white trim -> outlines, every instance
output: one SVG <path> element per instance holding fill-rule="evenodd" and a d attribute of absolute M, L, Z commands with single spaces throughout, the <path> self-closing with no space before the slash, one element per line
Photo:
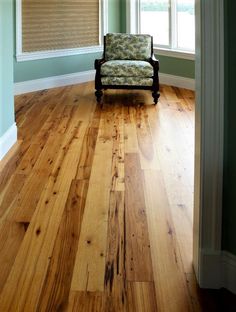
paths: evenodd
<path fill-rule="evenodd" d="M 229 290 L 233 293 L 236 294 L 236 256 L 232 254 L 225 251 L 224 251 L 222 255 L 222 260 L 221 258 L 222 264 L 222 286 Z"/>
<path fill-rule="evenodd" d="M 223 161 L 224 117 L 224 74 L 224 10 L 223 1 L 219 0 L 196 0 L 197 23 L 196 26 L 197 35 L 196 54 L 196 99 L 195 122 L 196 127 L 195 136 L 195 177 L 194 200 L 194 235 L 193 242 L 194 266 L 199 284 L 204 287 L 219 288 L 219 279 L 213 276 L 218 274 L 217 269 L 219 267 L 219 255 L 221 251 L 222 232 L 221 234 L 222 220 Z M 209 255 L 217 260 L 206 260 Z"/>
<path fill-rule="evenodd" d="M 202 274 L 203 279 L 200 282 L 200 287 L 205 288 L 218 289 L 223 287 L 227 289 L 236 294 L 236 256 L 230 253 L 225 251 L 219 252 L 215 252 L 215 253 L 210 250 L 201 250 L 201 254 L 202 260 L 201 258 L 202 267 L 204 271 L 204 274 Z"/>
<path fill-rule="evenodd" d="M 139 1 L 135 0 L 126 0 L 126 32 L 132 34 L 137 34 L 138 32 L 138 11 Z"/>
<path fill-rule="evenodd" d="M 33 80 L 15 83 L 15 95 L 17 95 L 35 91 L 70 85 L 82 83 L 94 80 L 95 76 L 95 70 L 91 70 L 89 71 L 81 72 L 68 74 L 64 75 L 50 77 Z M 194 90 L 195 88 L 195 80 L 193 79 L 177 76 L 166 74 L 160 73 L 159 75 L 160 79 L 160 83 L 163 84 L 174 86 L 187 89 Z"/>
<path fill-rule="evenodd" d="M 187 89 L 191 90 L 195 90 L 195 79 L 188 78 L 177 76 L 161 73 L 159 75 L 160 83 L 163 84 Z"/>
<path fill-rule="evenodd" d="M 16 59 L 18 62 L 36 60 L 57 57 L 70 56 L 75 55 L 91 53 L 102 52 L 103 50 L 103 36 L 107 33 L 108 29 L 108 0 L 100 0 L 100 17 L 99 21 L 100 35 L 100 45 L 96 46 L 66 49 L 52 50 L 46 51 L 24 52 L 22 50 L 22 0 L 16 0 Z"/>
<path fill-rule="evenodd" d="M 69 49 L 64 49 L 45 51 L 31 52 L 27 53 L 29 52 L 20 53 L 16 55 L 17 62 L 29 61 L 36 60 L 51 58 L 69 56 L 84 54 L 102 52 L 103 50 L 103 46 L 94 46 L 92 47 L 79 48 Z"/>
<path fill-rule="evenodd" d="M 82 83 L 90 81 L 93 81 L 95 77 L 95 70 L 89 70 L 91 71 L 86 71 L 82 72 L 67 74 L 65 75 L 55 76 L 27 81 L 16 83 L 14 85 L 15 93 L 14 91 L 15 95 L 18 95 L 30 92 L 59 87 L 76 84 Z"/>
<path fill-rule="evenodd" d="M 200 259 L 201 267 L 201 274 L 198 281 L 200 286 L 200 287 L 204 288 L 217 289 L 221 288 L 222 283 L 221 278 L 221 251 L 213 252 L 215 251 L 209 250 L 202 250 L 200 251 L 201 261 Z"/>
<path fill-rule="evenodd" d="M 11 148 L 17 141 L 17 128 L 15 122 L 0 138 L 0 160 L 4 159 L 3 158 L 8 152 Z"/>
<path fill-rule="evenodd" d="M 178 50 L 163 48 L 155 47 L 154 45 L 154 51 L 157 56 L 159 55 L 164 56 L 176 58 L 180 59 L 191 60 L 195 60 L 195 53 L 193 52 Z"/>

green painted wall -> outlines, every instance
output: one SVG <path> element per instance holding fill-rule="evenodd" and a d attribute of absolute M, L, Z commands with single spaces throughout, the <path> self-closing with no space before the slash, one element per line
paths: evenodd
<path fill-rule="evenodd" d="M 121 0 L 108 0 L 108 28 L 109 32 L 120 32 L 121 30 L 121 26 L 120 21 L 121 15 L 120 8 L 121 10 L 120 3 Z"/>
<path fill-rule="evenodd" d="M 120 0 L 120 12 L 121 12 L 120 16 L 121 32 L 124 33 L 126 32 L 126 0 Z"/>
<path fill-rule="evenodd" d="M 179 76 L 194 79 L 195 77 L 195 62 L 191 60 L 187 60 L 183 59 L 170 57 L 164 56 L 160 56 L 156 53 L 156 58 L 159 59 L 160 65 L 160 72 L 162 73 Z"/>
<path fill-rule="evenodd" d="M 85 71 L 90 70 L 94 68 L 94 60 L 102 55 L 100 53 L 91 53 L 84 55 L 79 55 L 64 57 L 60 57 L 33 61 L 17 62 L 14 57 L 14 81 L 19 82 L 53 76 Z M 108 28 L 109 32 L 121 32 L 120 25 L 120 0 L 108 0 Z"/>
<path fill-rule="evenodd" d="M 236 116 L 236 104 L 235 100 L 236 80 L 236 31 L 235 33 L 236 25 L 235 13 L 236 11 L 236 0 L 225 0 L 225 143 L 224 166 L 224 183 L 223 206 L 223 249 L 228 251 L 236 255 L 236 124 L 235 120 Z"/>
<path fill-rule="evenodd" d="M 13 125 L 14 121 L 14 111 L 13 88 L 13 61 L 12 63 L 13 55 L 13 13 L 12 0 L 1 0 L 0 5 L 0 137 Z"/>

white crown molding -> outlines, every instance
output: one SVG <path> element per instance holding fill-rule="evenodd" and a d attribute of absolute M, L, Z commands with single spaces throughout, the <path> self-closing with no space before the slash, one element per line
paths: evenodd
<path fill-rule="evenodd" d="M 17 128 L 15 122 L 0 138 L 0 160 L 4 159 L 3 158 L 17 141 Z"/>

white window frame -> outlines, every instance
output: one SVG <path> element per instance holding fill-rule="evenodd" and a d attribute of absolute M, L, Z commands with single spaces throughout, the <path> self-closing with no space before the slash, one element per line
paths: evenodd
<path fill-rule="evenodd" d="M 64 49 L 60 49 L 44 51 L 27 52 L 23 52 L 22 47 L 22 0 L 16 0 L 16 59 L 18 62 L 36 60 L 58 57 L 68 56 L 91 53 L 102 52 L 103 48 L 103 36 L 107 33 L 108 29 L 108 0 L 99 0 L 99 16 L 100 14 L 99 23 L 99 34 L 100 32 L 99 41 L 99 45 L 79 48 Z"/>
<path fill-rule="evenodd" d="M 174 46 L 178 46 L 176 44 L 177 37 L 176 32 L 176 28 L 175 31 L 170 31 L 170 42 L 171 46 L 160 46 L 154 45 L 154 52 L 160 55 L 171 57 L 184 59 L 191 60 L 195 60 L 195 52 L 193 51 L 178 49 L 174 48 Z M 127 31 L 129 33 L 140 33 L 141 26 L 140 23 L 140 17 L 141 13 L 140 6 L 140 0 L 127 0 L 126 5 L 127 3 L 126 10 L 127 14 L 126 15 L 127 21 L 126 19 Z M 173 10 L 173 6 L 177 5 L 176 4 L 174 0 L 170 0 L 172 9 L 170 8 L 170 27 L 172 27 L 172 25 L 176 25 L 176 20 L 174 14 L 171 14 Z"/>

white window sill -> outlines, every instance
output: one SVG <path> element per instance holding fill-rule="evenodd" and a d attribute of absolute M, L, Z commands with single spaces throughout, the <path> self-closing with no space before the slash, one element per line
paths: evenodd
<path fill-rule="evenodd" d="M 102 52 L 103 50 L 103 46 L 95 46 L 91 47 L 79 48 L 70 49 L 66 49 L 47 51 L 27 52 L 23 52 L 16 55 L 17 62 L 29 61 L 36 60 L 51 58 L 60 57 L 70 56 L 84 54 Z"/>
<path fill-rule="evenodd" d="M 160 48 L 154 47 L 154 52 L 157 56 L 158 58 L 158 55 L 171 57 L 176 58 L 190 60 L 195 60 L 195 54 L 194 52 L 184 51 L 174 50 L 170 49 Z"/>

